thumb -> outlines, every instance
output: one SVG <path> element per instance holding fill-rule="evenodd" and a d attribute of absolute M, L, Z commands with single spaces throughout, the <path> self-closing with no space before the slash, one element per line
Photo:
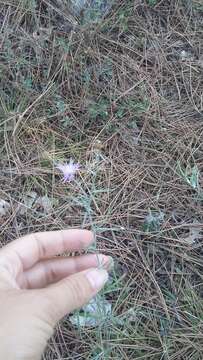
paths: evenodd
<path fill-rule="evenodd" d="M 44 293 L 45 298 L 48 298 L 48 306 L 46 306 L 46 310 L 47 314 L 50 318 L 54 325 L 64 316 L 69 313 L 81 307 L 89 301 L 92 297 L 96 295 L 98 291 L 102 288 L 108 279 L 108 274 L 106 270 L 94 268 L 72 275 L 49 287 L 41 291 Z"/>

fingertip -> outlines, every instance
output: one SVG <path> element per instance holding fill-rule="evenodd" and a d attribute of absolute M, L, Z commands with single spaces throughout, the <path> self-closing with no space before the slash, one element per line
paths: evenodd
<path fill-rule="evenodd" d="M 101 270 L 103 268 L 107 270 L 111 270 L 113 267 L 114 262 L 112 257 L 110 256 L 105 255 L 101 254 L 96 255 L 97 257 L 98 262 L 98 266 Z"/>
<path fill-rule="evenodd" d="M 88 249 L 88 247 L 92 245 L 93 243 L 94 245 L 95 239 L 95 235 L 92 231 L 84 229 L 81 229 L 77 231 L 81 232 L 80 233 L 81 244 L 80 247 L 84 249 Z"/>
<path fill-rule="evenodd" d="M 77 251 L 81 250 L 86 249 L 94 242 L 94 233 L 91 231 L 84 229 L 66 229 L 68 230 L 63 230 L 64 238 L 65 236 L 65 241 L 67 244 L 67 249 L 71 247 L 72 251 Z"/>
<path fill-rule="evenodd" d="M 85 238 L 86 244 L 87 242 L 87 247 L 93 243 L 95 242 L 95 235 L 92 231 L 88 230 L 84 229 L 86 230 L 80 230 L 83 231 Z"/>
<path fill-rule="evenodd" d="M 92 289 L 97 292 L 102 289 L 102 288 L 108 280 L 109 276 L 107 271 L 103 269 L 97 269 L 93 268 L 95 269 L 91 269 L 85 273 L 85 275 Z"/>

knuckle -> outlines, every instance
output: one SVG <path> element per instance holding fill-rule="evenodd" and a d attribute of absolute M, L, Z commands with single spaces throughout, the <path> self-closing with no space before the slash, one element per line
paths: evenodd
<path fill-rule="evenodd" d="M 57 279 L 57 272 L 52 264 L 51 263 L 47 265 L 47 270 L 45 272 L 46 278 L 46 282 L 47 284 L 51 284 L 53 282 Z"/>

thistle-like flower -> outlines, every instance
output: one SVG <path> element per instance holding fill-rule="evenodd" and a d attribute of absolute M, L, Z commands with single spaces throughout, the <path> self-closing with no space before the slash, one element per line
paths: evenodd
<path fill-rule="evenodd" d="M 63 163 L 65 164 L 60 163 L 56 165 L 56 168 L 60 170 L 63 174 L 63 182 L 70 182 L 74 180 L 76 172 L 78 171 L 80 167 L 79 163 L 74 163 L 74 162 L 71 158 L 69 162 L 70 163 Z"/>

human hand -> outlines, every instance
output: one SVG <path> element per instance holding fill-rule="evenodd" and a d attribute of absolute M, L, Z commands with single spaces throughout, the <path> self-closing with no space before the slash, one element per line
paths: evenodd
<path fill-rule="evenodd" d="M 108 278 L 108 274 L 106 270 L 110 264 L 111 258 L 107 256 L 91 254 L 67 258 L 54 256 L 66 251 L 70 252 L 79 251 L 89 246 L 93 241 L 93 234 L 86 230 L 66 230 L 32 234 L 14 241 L 0 250 L 0 359 L 11 360 L 39 360 L 43 352 L 56 324 L 63 316 L 84 305 L 103 287 Z M 103 269 L 98 269 L 98 265 L 103 265 Z"/>

